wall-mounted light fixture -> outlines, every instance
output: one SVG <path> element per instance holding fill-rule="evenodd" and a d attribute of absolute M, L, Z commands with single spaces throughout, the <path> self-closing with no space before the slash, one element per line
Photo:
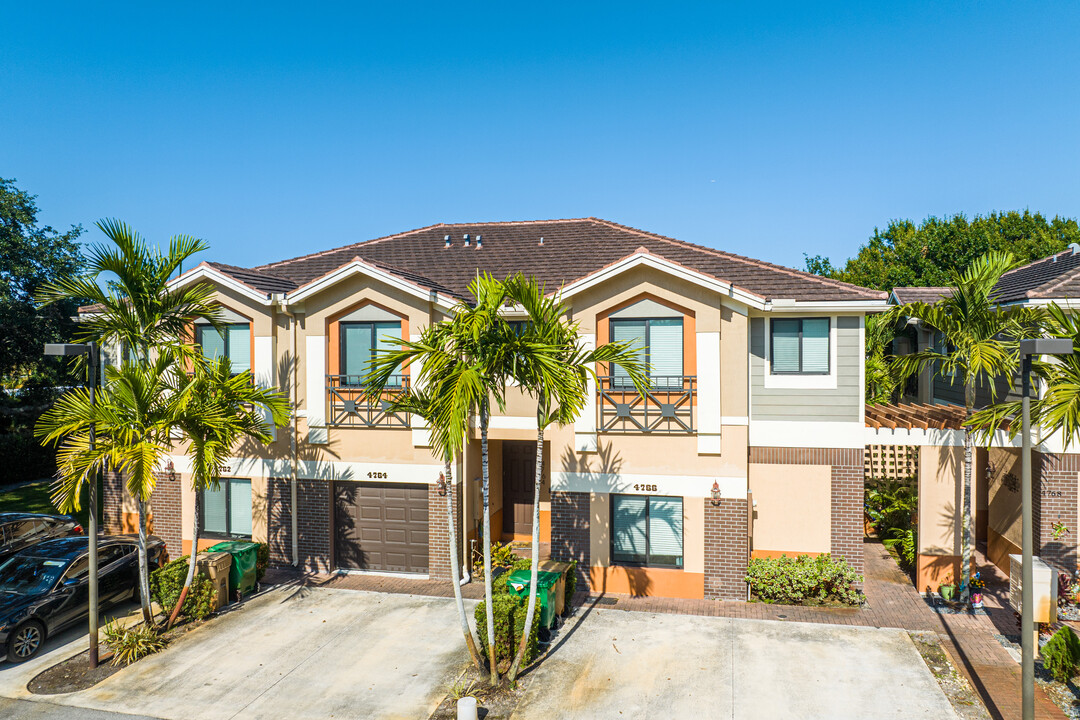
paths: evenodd
<path fill-rule="evenodd" d="M 440 497 L 445 497 L 447 493 L 447 485 L 445 475 L 444 473 L 440 473 L 436 486 L 437 492 Z"/>
<path fill-rule="evenodd" d="M 165 466 L 165 472 L 169 481 L 176 481 L 178 478 L 175 468 L 174 462 L 170 458 L 167 462 Z"/>
<path fill-rule="evenodd" d="M 711 497 L 713 506 L 719 506 L 721 498 L 721 491 L 719 486 L 718 481 L 714 481 L 711 490 Z"/>

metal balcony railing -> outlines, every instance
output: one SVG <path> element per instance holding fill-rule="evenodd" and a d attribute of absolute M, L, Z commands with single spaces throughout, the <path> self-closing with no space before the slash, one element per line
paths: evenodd
<path fill-rule="evenodd" d="M 602 376 L 598 378 L 598 397 L 599 431 L 611 433 L 694 433 L 694 399 L 696 395 L 696 376 L 653 376 L 649 377 L 649 389 L 641 395 L 628 378 L 613 376 Z"/>
<path fill-rule="evenodd" d="M 391 412 L 390 408 L 393 402 L 409 390 L 409 376 L 393 375 L 378 398 L 369 398 L 362 383 L 362 375 L 327 375 L 327 390 L 330 402 L 329 425 L 343 427 L 410 428 L 410 417 L 408 413 Z"/>

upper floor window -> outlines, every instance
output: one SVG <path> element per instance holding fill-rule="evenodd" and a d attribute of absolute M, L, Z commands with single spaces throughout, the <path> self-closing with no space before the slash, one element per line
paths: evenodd
<path fill-rule="evenodd" d="M 609 321 L 611 341 L 622 341 L 631 343 L 640 361 L 646 365 L 650 385 L 655 388 L 683 388 L 683 318 L 658 318 L 636 319 L 613 318 Z M 613 366 L 613 386 L 631 387 L 632 383 L 626 371 L 618 366 Z"/>
<path fill-rule="evenodd" d="M 345 384 L 359 385 L 370 369 L 370 364 L 377 354 L 400 349 L 401 333 L 401 323 L 384 321 L 340 322 L 340 363 L 341 375 L 345 376 Z M 393 375 L 387 385 L 396 387 L 402 384 L 401 375 Z"/>
<path fill-rule="evenodd" d="M 213 360 L 226 356 L 231 362 L 233 375 L 251 371 L 251 346 L 250 323 L 226 323 L 220 332 L 209 324 L 196 324 L 196 342 L 201 346 L 204 357 Z"/>
<path fill-rule="evenodd" d="M 776 374 L 815 374 L 828 375 L 830 371 L 830 318 L 806 318 L 788 319 L 771 319 L 770 355 L 771 359 L 771 373 Z"/>

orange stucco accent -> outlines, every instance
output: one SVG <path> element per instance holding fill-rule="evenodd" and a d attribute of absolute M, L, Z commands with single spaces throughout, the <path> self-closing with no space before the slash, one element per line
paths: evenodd
<path fill-rule="evenodd" d="M 198 551 L 201 552 L 222 541 L 218 539 L 200 537 L 198 544 Z M 182 542 L 182 555 L 190 555 L 191 549 L 191 539 L 184 539 Z"/>
<path fill-rule="evenodd" d="M 672 569 L 617 566 L 591 566 L 589 572 L 591 589 L 596 593 L 610 592 L 642 596 L 655 596 L 677 598 L 700 599 L 704 598 L 704 574 Z"/>
<path fill-rule="evenodd" d="M 956 585 L 960 569 L 960 557 L 955 555 L 927 555 L 919 554 L 917 558 L 916 577 L 916 588 L 920 593 L 924 593 L 928 590 L 936 592 L 941 584 L 948 581 Z"/>
<path fill-rule="evenodd" d="M 546 510 L 540 509 L 540 523 L 539 538 L 541 543 L 551 543 L 551 514 L 550 510 Z"/>
<path fill-rule="evenodd" d="M 401 335 L 403 340 L 409 340 L 409 323 L 408 318 L 390 308 L 369 299 L 365 299 L 331 316 L 327 321 L 327 340 L 328 356 L 327 361 L 328 375 L 340 375 L 340 336 L 339 323 L 341 318 L 363 307 L 370 305 L 377 307 L 399 318 L 401 323 Z M 409 367 L 405 366 L 401 370 L 402 375 L 408 376 L 410 372 Z"/>
<path fill-rule="evenodd" d="M 122 512 L 121 517 L 121 533 L 137 533 L 139 526 L 139 517 L 137 513 L 126 512 Z M 151 527 L 150 532 L 152 532 L 152 517 L 148 523 Z"/>

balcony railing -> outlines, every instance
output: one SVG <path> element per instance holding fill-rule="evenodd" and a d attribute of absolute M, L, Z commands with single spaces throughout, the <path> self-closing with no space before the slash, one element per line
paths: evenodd
<path fill-rule="evenodd" d="M 360 375 L 327 375 L 327 387 L 330 403 L 329 426 L 354 427 L 410 428 L 410 417 L 408 413 L 390 411 L 391 404 L 409 389 L 409 377 L 404 375 L 392 376 L 378 399 L 368 397 Z"/>
<path fill-rule="evenodd" d="M 598 397 L 599 431 L 611 433 L 694 433 L 694 399 L 696 395 L 696 376 L 653 376 L 649 377 L 649 388 L 641 395 L 627 377 L 605 376 L 598 378 Z"/>

